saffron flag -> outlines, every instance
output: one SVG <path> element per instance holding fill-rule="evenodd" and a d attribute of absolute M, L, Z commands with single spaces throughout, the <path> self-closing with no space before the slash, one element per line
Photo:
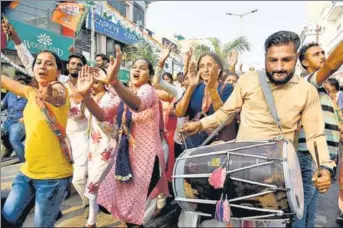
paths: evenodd
<path fill-rule="evenodd" d="M 73 30 L 77 35 L 80 30 L 83 22 L 88 12 L 88 7 L 83 4 L 79 3 L 72 2 L 69 2 L 65 3 L 59 3 L 57 7 L 53 12 L 51 20 L 54 22 L 59 24 L 72 30 Z"/>
<path fill-rule="evenodd" d="M 66 27 L 62 26 L 61 29 L 61 33 L 64 37 L 65 36 L 73 38 L 75 37 L 75 32 L 72 30 Z"/>
<path fill-rule="evenodd" d="M 11 1 L 10 5 L 9 3 L 9 8 L 13 10 L 14 9 L 18 6 L 19 2 L 20 1 Z"/>

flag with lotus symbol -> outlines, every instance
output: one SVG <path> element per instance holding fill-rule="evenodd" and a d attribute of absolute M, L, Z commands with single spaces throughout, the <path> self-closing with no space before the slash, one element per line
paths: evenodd
<path fill-rule="evenodd" d="M 73 2 L 68 2 L 66 3 L 59 3 L 57 7 L 53 12 L 51 20 L 54 22 L 59 24 L 72 30 L 77 34 L 78 34 L 81 28 L 83 22 L 85 18 L 88 13 L 89 9 L 85 4 Z"/>

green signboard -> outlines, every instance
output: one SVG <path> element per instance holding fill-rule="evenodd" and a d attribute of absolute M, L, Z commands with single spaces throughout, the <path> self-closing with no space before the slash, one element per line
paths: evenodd
<path fill-rule="evenodd" d="M 127 69 L 120 69 L 119 74 L 119 80 L 123 82 L 124 83 L 128 83 L 129 79 L 129 70 Z M 95 66 L 95 61 L 88 60 L 87 63 L 87 64 L 91 66 Z"/>
<path fill-rule="evenodd" d="M 56 53 L 60 58 L 64 60 L 68 60 L 69 52 L 69 48 L 73 43 L 74 40 L 70 38 L 54 33 L 54 32 L 35 27 L 31 25 L 22 23 L 14 20 L 10 20 L 11 25 L 14 27 L 23 43 L 27 47 L 30 52 L 35 54 L 43 50 L 49 50 Z M 7 43 L 7 48 L 15 50 L 13 41 Z"/>
<path fill-rule="evenodd" d="M 127 83 L 129 80 L 129 70 L 123 69 L 121 69 L 119 73 L 119 77 L 120 81 L 125 82 L 123 83 Z"/>

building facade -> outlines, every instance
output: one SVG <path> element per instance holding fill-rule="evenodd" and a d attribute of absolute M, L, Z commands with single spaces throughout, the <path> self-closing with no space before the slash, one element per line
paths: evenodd
<path fill-rule="evenodd" d="M 51 21 L 52 14 L 58 3 L 54 1 L 40 1 L 34 0 L 32 1 L 20 1 L 19 5 L 13 10 L 6 10 L 6 15 L 11 24 L 13 25 L 26 46 L 34 54 L 44 49 L 49 49 L 57 53 L 62 60 L 67 61 L 69 54 L 69 46 L 74 45 L 76 53 L 83 54 L 90 61 L 91 43 L 91 27 L 92 13 L 88 13 L 85 21 L 79 33 L 75 37 L 70 35 L 62 26 Z M 145 29 L 147 8 L 151 1 L 113 1 L 77 1 L 85 4 L 94 9 L 95 29 L 95 53 L 103 53 L 109 56 L 114 54 L 115 44 L 119 44 L 122 48 L 128 45 L 133 45 L 143 38 L 145 40 L 154 46 L 161 46 L 158 42 L 152 38 L 152 34 L 150 30 Z M 14 64 L 21 65 L 12 41 L 7 43 L 7 48 L 2 51 Z M 128 79 L 128 72 L 124 66 L 121 74 L 125 74 L 125 78 Z M 9 64 L 3 64 L 2 70 L 9 71 Z"/>
<path fill-rule="evenodd" d="M 328 55 L 338 46 L 339 42 L 343 40 L 343 1 L 312 1 L 308 3 L 308 22 L 301 33 L 300 37 L 301 39 L 301 45 L 307 44 L 311 42 L 317 42 L 325 51 Z M 333 75 L 340 81 L 341 85 L 343 85 L 343 67 Z M 301 72 L 303 70 L 299 62 L 297 68 Z"/>

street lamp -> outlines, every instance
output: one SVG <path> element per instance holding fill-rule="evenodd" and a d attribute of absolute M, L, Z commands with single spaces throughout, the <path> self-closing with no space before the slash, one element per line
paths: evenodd
<path fill-rule="evenodd" d="M 250 11 L 246 13 L 242 14 L 226 13 L 226 15 L 232 16 L 236 16 L 240 17 L 241 21 L 241 26 L 240 24 L 241 30 L 240 34 L 242 37 L 242 31 L 243 21 L 243 17 L 249 14 L 255 13 L 259 10 L 256 9 L 251 11 Z"/>

